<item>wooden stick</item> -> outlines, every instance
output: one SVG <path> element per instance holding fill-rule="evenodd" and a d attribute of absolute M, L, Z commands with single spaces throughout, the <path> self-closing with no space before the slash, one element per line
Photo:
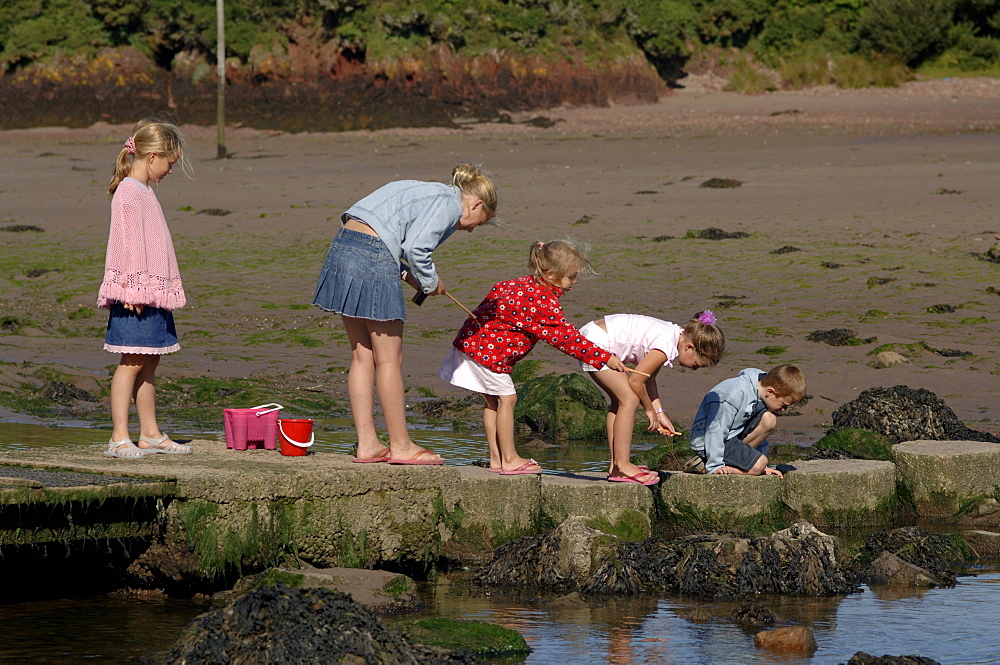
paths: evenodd
<path fill-rule="evenodd" d="M 637 373 L 648 378 L 651 378 L 651 374 L 646 373 L 626 366 L 626 371 L 632 373 Z"/>
<path fill-rule="evenodd" d="M 472 318 L 478 323 L 478 319 L 474 313 L 466 307 L 453 296 L 449 292 L 445 291 L 444 294 L 449 298 L 457 305 L 462 309 Z"/>

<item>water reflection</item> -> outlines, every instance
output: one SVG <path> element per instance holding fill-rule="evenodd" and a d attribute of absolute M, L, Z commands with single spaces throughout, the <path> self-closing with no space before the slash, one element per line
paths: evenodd
<path fill-rule="evenodd" d="M 614 665 L 651 662 L 684 665 L 710 663 L 722 665 L 844 663 L 859 650 L 875 655 L 917 654 L 950 664 L 972 665 L 1000 662 L 1000 646 L 995 639 L 993 626 L 1000 618 L 1000 605 L 994 601 L 1000 588 L 1000 574 L 995 571 L 960 579 L 958 587 L 887 596 L 882 589 L 834 598 L 760 598 L 756 599 L 786 622 L 812 627 L 819 649 L 811 657 L 799 654 L 777 654 L 757 649 L 753 642 L 754 630 L 741 630 L 728 616 L 739 603 L 697 601 L 667 597 L 646 597 L 631 599 L 583 598 L 574 593 L 560 598 L 518 601 L 463 591 L 464 583 L 442 587 L 427 600 L 430 613 L 443 616 L 495 622 L 522 632 L 533 651 L 523 662 L 527 665 L 610 663 Z"/>

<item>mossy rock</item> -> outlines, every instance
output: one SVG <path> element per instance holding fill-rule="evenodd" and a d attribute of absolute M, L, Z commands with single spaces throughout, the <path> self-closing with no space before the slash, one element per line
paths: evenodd
<path fill-rule="evenodd" d="M 516 631 L 486 622 L 436 618 L 411 619 L 393 622 L 393 626 L 408 637 L 413 643 L 444 648 L 450 651 L 457 651 L 492 657 L 529 654 L 531 650 L 522 635 Z"/>
<path fill-rule="evenodd" d="M 580 439 L 599 438 L 606 435 L 606 401 L 600 390 L 588 379 L 580 374 L 550 374 L 526 381 L 518 390 L 518 400 L 515 410 L 515 422 L 517 426 L 534 434 L 563 439 Z"/>
<path fill-rule="evenodd" d="M 636 464 L 641 464 L 656 470 L 680 470 L 683 462 L 693 455 L 689 445 L 689 441 L 686 435 L 679 435 L 665 439 L 663 443 L 648 450 L 634 450 L 630 459 Z"/>
<path fill-rule="evenodd" d="M 853 458 L 886 461 L 891 461 L 891 448 L 893 444 L 887 437 L 879 433 L 863 429 L 845 428 L 830 431 L 814 445 L 818 450 L 839 450 L 847 453 Z"/>

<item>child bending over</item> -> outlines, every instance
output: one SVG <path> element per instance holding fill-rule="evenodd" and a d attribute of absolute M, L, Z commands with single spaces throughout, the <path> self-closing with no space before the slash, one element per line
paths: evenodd
<path fill-rule="evenodd" d="M 510 374 L 515 364 L 526 356 L 540 339 L 563 352 L 596 368 L 608 367 L 621 373 L 626 367 L 617 357 L 590 342 L 565 317 L 558 299 L 575 285 L 581 272 L 591 270 L 588 256 L 568 240 L 557 240 L 549 243 L 536 242 L 529 251 L 529 264 L 532 274 L 495 284 L 488 295 L 465 321 L 437 375 L 453 384 L 482 394 L 485 400 L 484 427 L 489 447 L 490 470 L 503 475 L 540 474 L 543 468 L 535 461 L 518 456 L 514 442 L 514 408 L 517 396 Z"/>
<path fill-rule="evenodd" d="M 597 345 L 617 355 L 623 362 L 636 364 L 636 368 L 628 374 L 599 370 L 581 362 L 581 366 L 610 398 L 607 416 L 607 433 L 612 458 L 607 481 L 630 482 L 651 485 L 659 483 L 659 473 L 631 464 L 630 455 L 636 410 L 641 405 L 649 422 L 648 429 L 672 437 L 676 432 L 661 403 L 656 382 L 657 374 L 663 366 L 672 367 L 674 362 L 690 369 L 714 366 L 725 352 L 725 336 L 716 325 L 716 317 L 707 310 L 695 315 L 684 327 L 648 316 L 632 314 L 613 314 L 591 322 L 581 328 L 581 333 Z"/>

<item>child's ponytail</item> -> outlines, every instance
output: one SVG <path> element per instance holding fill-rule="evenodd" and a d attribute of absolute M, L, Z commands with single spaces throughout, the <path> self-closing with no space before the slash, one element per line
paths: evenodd
<path fill-rule="evenodd" d="M 491 217 L 495 215 L 498 205 L 496 186 L 490 177 L 482 171 L 481 167 L 466 162 L 455 166 L 452 173 L 452 184 L 460 189 L 463 194 L 482 200 Z"/>
<path fill-rule="evenodd" d="M 567 239 L 560 239 L 548 242 L 535 242 L 529 251 L 528 265 L 537 279 L 543 282 L 549 282 L 545 277 L 545 271 L 551 271 L 557 276 L 561 277 L 576 271 L 580 274 L 595 274 L 585 248 L 578 247 L 574 242 Z"/>
<path fill-rule="evenodd" d="M 682 333 L 687 341 L 693 344 L 696 352 L 713 366 L 717 364 L 725 352 L 726 341 L 723 333 L 717 325 L 717 318 L 709 309 L 695 314 L 683 328 Z"/>
<path fill-rule="evenodd" d="M 141 159 L 150 154 L 169 156 L 176 155 L 184 174 L 190 174 L 190 164 L 185 155 L 186 143 L 178 128 L 174 123 L 150 117 L 141 120 L 133 127 L 132 135 L 127 138 L 116 160 L 113 174 L 108 185 L 109 195 L 113 195 L 121 181 L 130 175 L 135 159 Z"/>

